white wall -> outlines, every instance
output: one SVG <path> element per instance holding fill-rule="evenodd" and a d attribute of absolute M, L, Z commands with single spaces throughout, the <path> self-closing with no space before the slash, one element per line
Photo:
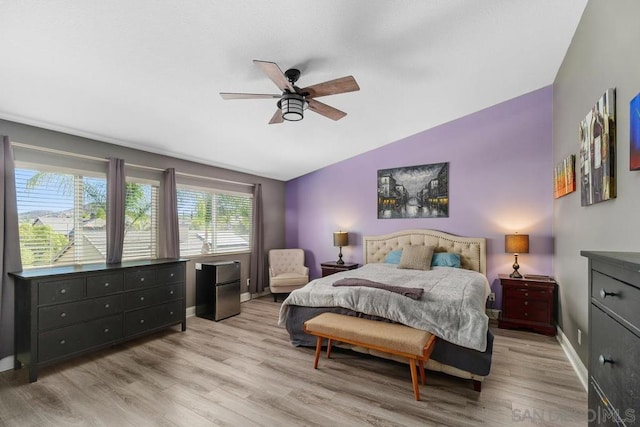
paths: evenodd
<path fill-rule="evenodd" d="M 580 256 L 580 250 L 640 251 L 640 230 L 638 219 L 640 212 L 640 171 L 629 171 L 629 102 L 640 90 L 640 0 L 590 0 L 554 83 L 553 116 L 553 147 L 554 165 L 570 154 L 579 154 L 578 124 L 607 88 L 616 88 L 617 156 L 617 199 L 581 208 L 579 178 L 576 192 L 554 201 L 554 228 L 555 244 L 554 269 L 560 291 L 560 325 L 583 362 L 588 364 L 588 288 L 587 259 Z M 577 344 L 577 329 L 582 329 L 582 345 Z M 579 161 L 575 166 L 579 177 Z"/>

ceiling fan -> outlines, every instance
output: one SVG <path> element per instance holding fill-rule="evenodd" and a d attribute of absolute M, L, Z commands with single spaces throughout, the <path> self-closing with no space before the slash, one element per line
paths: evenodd
<path fill-rule="evenodd" d="M 268 124 L 274 124 L 281 123 L 285 120 L 290 121 L 298 121 L 303 119 L 304 110 L 308 108 L 312 111 L 336 121 L 348 114 L 316 100 L 318 97 L 356 91 L 360 89 L 353 76 L 348 76 L 301 88 L 294 86 L 301 74 L 299 70 L 294 68 L 288 70 L 283 73 L 277 64 L 273 62 L 254 60 L 253 62 L 271 79 L 282 92 L 281 94 L 224 93 L 220 93 L 223 99 L 278 99 L 277 106 L 278 108 Z"/>

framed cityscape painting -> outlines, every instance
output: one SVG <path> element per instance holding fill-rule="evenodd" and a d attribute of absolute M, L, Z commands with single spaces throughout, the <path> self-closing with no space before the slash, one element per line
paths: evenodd
<path fill-rule="evenodd" d="M 615 89 L 608 89 L 590 110 L 580 124 L 579 132 L 580 142 L 580 169 L 581 205 L 586 206 L 616 198 L 615 161 L 616 134 L 615 129 Z"/>
<path fill-rule="evenodd" d="M 554 169 L 554 198 L 559 198 L 576 190 L 575 173 L 575 155 L 570 155 L 561 162 L 556 165 Z"/>
<path fill-rule="evenodd" d="M 449 163 L 436 163 L 427 165 L 403 167 L 390 169 L 378 170 L 377 178 L 378 190 L 378 219 L 405 218 L 440 218 L 449 216 L 449 199 L 448 195 L 449 185 Z"/>
<path fill-rule="evenodd" d="M 630 105 L 630 170 L 640 170 L 640 92 L 636 97 L 631 100 Z"/>

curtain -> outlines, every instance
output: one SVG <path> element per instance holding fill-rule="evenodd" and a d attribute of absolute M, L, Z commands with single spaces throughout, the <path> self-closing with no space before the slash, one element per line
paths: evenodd
<path fill-rule="evenodd" d="M 15 291 L 13 278 L 8 273 L 22 270 L 19 241 L 19 229 L 15 182 L 15 168 L 12 148 L 8 136 L 2 136 L 2 147 L 0 163 L 2 170 L 2 183 L 0 187 L 0 200 L 2 207 L 0 214 L 0 257 L 2 261 L 0 268 L 0 360 L 14 354 L 14 301 Z"/>
<path fill-rule="evenodd" d="M 123 159 L 109 158 L 107 178 L 107 264 L 114 264 L 120 263 L 122 259 L 124 241 L 125 223 L 126 176 L 125 173 L 125 163 Z"/>
<path fill-rule="evenodd" d="M 250 271 L 250 293 L 258 293 L 263 291 L 265 287 L 264 284 L 265 269 L 264 248 L 263 225 L 263 216 L 262 193 L 261 184 L 257 183 L 254 187 L 253 194 L 253 209 L 252 216 L 253 220 L 252 241 L 251 266 Z"/>
<path fill-rule="evenodd" d="M 177 195 L 175 169 L 170 167 L 163 174 L 161 185 L 161 206 L 159 212 L 159 226 L 160 230 L 159 237 L 159 251 L 158 256 L 161 258 L 174 258 L 176 259 L 180 257 L 179 235 L 179 227 L 177 211 Z"/>

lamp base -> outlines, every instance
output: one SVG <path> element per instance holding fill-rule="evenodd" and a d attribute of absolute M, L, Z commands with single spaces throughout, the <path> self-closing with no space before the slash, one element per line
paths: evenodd
<path fill-rule="evenodd" d="M 518 270 L 519 268 L 518 259 L 517 261 L 518 255 L 514 253 L 515 259 L 513 266 L 512 266 L 514 270 L 510 275 L 509 277 L 513 278 L 517 278 L 519 279 L 523 277 L 519 272 Z"/>
<path fill-rule="evenodd" d="M 514 278 L 523 278 L 523 276 L 516 270 L 509 275 L 509 277 Z"/>
<path fill-rule="evenodd" d="M 343 256 L 341 251 L 341 247 L 340 246 L 339 253 L 339 258 L 336 262 L 336 264 L 341 265 L 345 264 L 344 263 L 344 261 L 342 259 Z"/>

